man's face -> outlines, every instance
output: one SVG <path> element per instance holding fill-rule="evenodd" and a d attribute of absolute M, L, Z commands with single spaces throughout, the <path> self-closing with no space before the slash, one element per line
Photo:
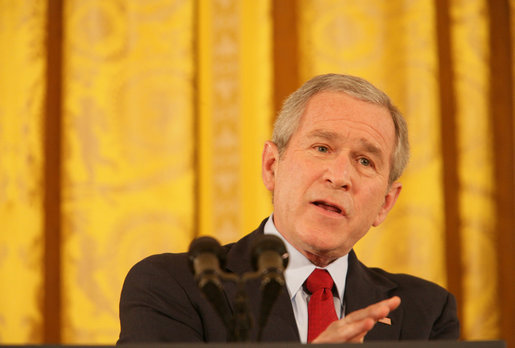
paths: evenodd
<path fill-rule="evenodd" d="M 308 103 L 297 130 L 292 136 L 281 158 L 274 143 L 267 141 L 263 154 L 263 179 L 266 187 L 273 192 L 274 222 L 279 232 L 295 247 L 315 264 L 324 265 L 348 253 L 355 243 L 366 234 L 370 227 L 379 225 L 393 206 L 401 188 L 400 182 L 389 185 L 388 181 L 395 140 L 394 124 L 386 108 L 362 101 L 342 93 L 334 92 L 322 92 L 312 97 Z"/>

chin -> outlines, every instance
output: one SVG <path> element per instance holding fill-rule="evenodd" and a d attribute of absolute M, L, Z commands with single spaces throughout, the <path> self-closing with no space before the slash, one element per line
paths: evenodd
<path fill-rule="evenodd" d="M 342 246 L 344 243 L 342 240 L 334 239 L 328 237 L 321 233 L 316 235 L 312 235 L 304 239 L 304 243 L 307 247 L 310 252 L 317 255 L 329 255 L 338 257 L 344 255 L 339 255 L 342 251 Z"/>

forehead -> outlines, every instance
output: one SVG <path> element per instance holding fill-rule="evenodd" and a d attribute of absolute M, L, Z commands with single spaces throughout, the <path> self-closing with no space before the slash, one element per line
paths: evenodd
<path fill-rule="evenodd" d="M 330 133 L 334 136 L 346 138 L 358 138 L 360 142 L 366 141 L 372 143 L 381 148 L 388 154 L 392 153 L 395 142 L 395 127 L 390 112 L 386 107 L 368 102 L 363 101 L 341 92 L 322 92 L 313 96 L 308 102 L 294 136 L 305 137 L 311 134 L 319 135 L 325 132 Z"/>

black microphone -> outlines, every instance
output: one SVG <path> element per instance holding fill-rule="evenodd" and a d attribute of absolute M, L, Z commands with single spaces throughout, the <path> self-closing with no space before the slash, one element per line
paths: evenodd
<path fill-rule="evenodd" d="M 258 341 L 260 341 L 263 329 L 273 306 L 285 283 L 284 277 L 283 273 L 288 264 L 289 258 L 286 248 L 282 240 L 274 235 L 266 234 L 259 237 L 255 242 L 251 251 L 251 259 L 252 267 L 261 274 L 261 286 L 262 292 L 261 311 L 259 321 Z"/>
<path fill-rule="evenodd" d="M 222 272 L 221 270 L 225 265 L 225 254 L 224 250 L 216 239 L 208 236 L 203 236 L 192 241 L 189 248 L 188 256 L 190 267 L 195 276 L 196 281 L 198 286 L 207 300 L 211 303 L 215 310 L 221 318 L 229 332 L 232 332 L 234 324 L 228 309 L 220 277 Z"/>
<path fill-rule="evenodd" d="M 188 256 L 191 270 L 193 271 L 197 284 L 201 289 L 210 283 L 212 283 L 221 289 L 222 287 L 220 279 L 221 267 L 225 267 L 225 254 L 223 249 L 217 240 L 208 236 L 203 236 L 192 241 L 189 248 Z"/>

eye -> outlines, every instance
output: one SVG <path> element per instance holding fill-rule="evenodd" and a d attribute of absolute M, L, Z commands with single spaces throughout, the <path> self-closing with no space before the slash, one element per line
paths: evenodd
<path fill-rule="evenodd" d="M 315 146 L 315 150 L 322 153 L 327 153 L 329 151 L 328 147 L 320 145 L 316 145 L 318 146 Z"/>
<path fill-rule="evenodd" d="M 360 158 L 359 161 L 360 164 L 366 167 L 368 167 L 372 165 L 371 161 L 369 159 L 365 158 Z"/>

